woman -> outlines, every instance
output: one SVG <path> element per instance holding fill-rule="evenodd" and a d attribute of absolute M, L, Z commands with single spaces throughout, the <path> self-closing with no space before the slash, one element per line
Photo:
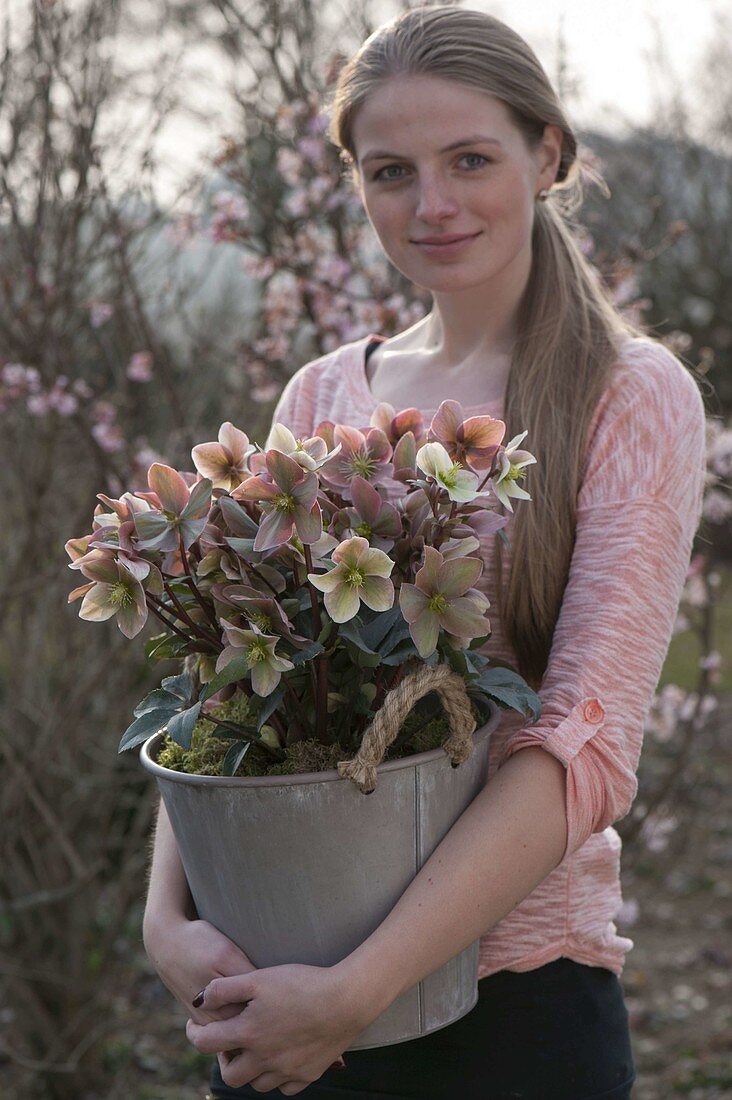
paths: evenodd
<path fill-rule="evenodd" d="M 631 941 L 617 935 L 620 839 L 611 825 L 627 813 L 634 799 L 644 719 L 667 651 L 701 508 L 704 464 L 704 408 L 696 383 L 673 354 L 622 319 L 598 284 L 566 226 L 558 199 L 579 189 L 575 137 L 543 69 L 526 43 L 503 23 L 480 12 L 441 6 L 414 9 L 379 28 L 343 69 L 332 106 L 332 129 L 381 245 L 395 268 L 434 296 L 430 315 L 390 340 L 373 333 L 307 364 L 289 382 L 273 416 L 306 437 L 321 419 L 366 424 L 378 403 L 420 407 L 428 420 L 446 397 L 461 401 L 466 415 L 489 413 L 507 421 L 507 438 L 528 428 L 527 444 L 538 460 L 531 474 L 532 502 L 509 519 L 510 559 L 496 538 L 483 541 L 484 589 L 492 604 L 490 653 L 510 661 L 541 692 L 542 718 L 532 727 L 508 711 L 491 747 L 489 780 L 373 936 L 335 967 L 284 966 L 257 970 L 233 944 L 195 914 L 167 819 L 160 811 L 145 920 L 145 944 L 162 978 L 191 1013 L 186 1034 L 198 1050 L 218 1054 L 211 1085 L 213 1097 L 280 1095 L 558 1100 L 629 1098 L 635 1072 L 620 976 Z M 480 936 L 479 1002 L 463 1020 L 414 1041 L 346 1054 L 344 1069 L 332 1064 L 360 1031 L 398 996 Z"/>

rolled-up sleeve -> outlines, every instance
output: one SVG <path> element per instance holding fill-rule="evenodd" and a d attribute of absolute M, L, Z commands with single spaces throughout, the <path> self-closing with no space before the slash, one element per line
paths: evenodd
<path fill-rule="evenodd" d="M 593 833 L 600 832 L 628 814 L 637 792 L 637 772 L 645 722 L 669 646 L 701 513 L 705 465 L 705 418 L 702 398 L 691 375 L 665 348 L 648 345 L 646 370 L 632 370 L 624 385 L 608 394 L 595 416 L 578 503 L 575 544 L 561 609 L 554 633 L 548 665 L 539 690 L 543 711 L 538 722 L 509 736 L 496 767 L 524 747 L 539 745 L 560 760 L 566 770 L 567 843 L 562 859 L 577 851 Z"/>

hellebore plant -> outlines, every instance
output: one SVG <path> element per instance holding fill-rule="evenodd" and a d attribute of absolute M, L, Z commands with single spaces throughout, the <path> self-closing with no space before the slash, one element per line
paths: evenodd
<path fill-rule="evenodd" d="M 257 744 L 273 764 L 282 763 L 294 742 L 312 740 L 353 754 L 387 691 L 418 664 L 445 662 L 460 673 L 479 712 L 487 711 L 487 699 L 538 718 L 540 701 L 514 669 L 479 652 L 490 637 L 489 600 L 476 586 L 483 570 L 479 538 L 500 534 L 510 517 L 495 512 L 488 488 L 512 512 L 511 499 L 531 499 L 518 484 L 534 456 L 517 448 L 526 431 L 504 446 L 505 423 L 489 416 L 464 418 L 459 402 L 444 401 L 426 430 L 420 411 L 380 404 L 362 428 L 322 421 L 311 438 L 299 439 L 283 424 L 274 424 L 263 449 L 228 421 L 219 428 L 218 441 L 199 444 L 191 452 L 196 474 L 154 462 L 148 473 L 149 491 L 125 492 L 118 500 L 99 493 L 90 534 L 66 542 L 70 565 L 88 581 L 70 593 L 69 602 L 81 598 L 80 618 L 98 621 L 114 618 L 125 637 L 136 637 L 152 615 L 164 629 L 145 644 L 148 660 L 183 659 L 183 672 L 167 678 L 134 709 L 135 719 L 123 735 L 118 751 L 134 748 L 160 730 L 188 750 L 197 721 L 209 718 L 216 736 L 231 742 L 222 772 L 232 775 L 251 746 Z M 227 721 L 215 706 L 235 697 L 246 702 L 244 720 Z"/>

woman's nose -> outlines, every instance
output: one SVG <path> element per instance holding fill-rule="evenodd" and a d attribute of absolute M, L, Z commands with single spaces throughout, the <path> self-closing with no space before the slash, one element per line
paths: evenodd
<path fill-rule="evenodd" d="M 458 209 L 458 205 L 452 193 L 448 182 L 435 178 L 424 179 L 418 183 L 418 194 L 416 212 L 416 216 L 428 221 L 454 216 Z"/>

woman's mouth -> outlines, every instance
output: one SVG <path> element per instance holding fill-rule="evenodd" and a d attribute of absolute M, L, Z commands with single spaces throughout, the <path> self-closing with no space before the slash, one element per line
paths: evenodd
<path fill-rule="evenodd" d="M 481 232 L 461 237 L 457 239 L 453 238 L 442 243 L 432 243 L 425 241 L 416 240 L 412 242 L 423 251 L 428 254 L 432 254 L 438 256 L 444 256 L 456 254 L 469 245 Z"/>

